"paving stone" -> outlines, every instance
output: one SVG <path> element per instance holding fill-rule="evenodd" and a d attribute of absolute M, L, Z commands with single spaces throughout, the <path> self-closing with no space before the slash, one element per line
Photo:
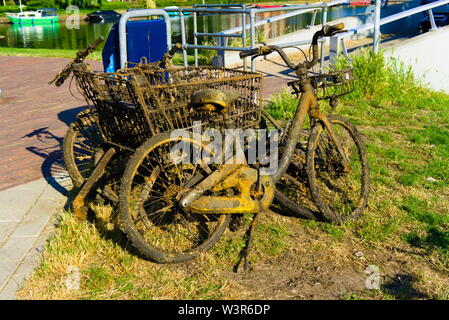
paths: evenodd
<path fill-rule="evenodd" d="M 38 267 L 42 254 L 42 252 L 37 250 L 37 248 L 32 248 L 27 254 L 21 263 L 14 272 L 4 284 L 3 288 L 0 291 L 0 300 L 11 300 L 16 299 L 15 291 L 19 290 L 23 283 L 27 280 L 34 270 L 34 269 Z"/>
<path fill-rule="evenodd" d="M 11 276 L 16 269 L 17 267 L 17 262 L 10 259 L 5 255 L 0 252 L 0 259 L 1 263 L 0 268 L 0 291 L 6 283 L 6 282 Z"/>
<path fill-rule="evenodd" d="M 32 193 L 37 192 L 42 192 L 47 186 L 47 184 L 45 180 L 40 179 L 38 180 L 32 181 L 13 188 L 12 187 L 13 191 L 16 190 L 20 190 L 21 192 L 26 191 L 31 191 Z"/>
<path fill-rule="evenodd" d="M 3 203 L 1 208 L 0 209 L 0 222 L 20 222 L 25 215 L 30 209 L 31 208 L 31 204 L 14 205 L 8 206 L 7 204 Z"/>
<path fill-rule="evenodd" d="M 2 289 L 2 282 L 0 282 L 0 300 L 11 300 L 16 299 L 16 292 L 27 278 L 30 276 L 33 271 L 38 265 L 42 256 L 43 249 L 47 240 L 54 229 L 54 224 L 48 224 L 44 229 L 34 244 L 32 249 L 29 250 L 20 264 L 16 269 L 13 275 L 9 277 L 8 281 L 4 283 Z"/>
<path fill-rule="evenodd" d="M 9 278 L 7 282 L 5 282 L 4 286 L 0 292 L 0 300 L 15 300 L 16 298 L 16 293 L 20 288 L 21 284 L 25 282 L 27 278 L 27 274 L 15 274 L 10 278 Z"/>
<path fill-rule="evenodd" d="M 39 199 L 36 203 L 30 210 L 28 214 L 32 216 L 36 216 L 47 217 L 53 214 L 56 207 L 62 206 L 61 205 L 65 199 L 65 198 L 61 197 L 61 199 L 55 199 L 49 200 Z"/>
<path fill-rule="evenodd" d="M 22 220 L 22 219 L 31 208 L 35 202 L 41 195 L 47 186 L 47 185 L 44 179 L 39 179 L 41 180 L 31 182 L 23 185 L 14 187 L 6 190 L 0 191 L 0 222 L 4 222 L 13 221 L 18 222 Z"/>
<path fill-rule="evenodd" d="M 30 237 L 37 238 L 45 226 L 49 222 L 50 216 L 50 214 L 46 216 L 41 216 L 27 215 L 20 223 L 14 231 L 10 236 L 10 239 L 13 240 L 13 238 Z M 54 207 L 53 209 L 52 211 L 54 211 Z"/>
<path fill-rule="evenodd" d="M 0 190 L 41 178 L 43 169 L 43 163 L 47 164 L 51 154 L 47 153 L 49 146 L 57 145 L 61 143 L 67 127 L 67 122 L 73 121 L 74 115 L 85 103 L 72 97 L 68 89 L 68 82 L 58 89 L 47 84 L 54 74 L 65 66 L 69 60 L 57 58 L 13 57 L 0 56 L 1 76 L 9 81 L 2 81 L 3 94 L 0 102 L 3 110 L 0 129 L 0 136 L 9 138 L 0 140 L 0 147 L 2 155 L 0 159 L 0 176 L 6 174 L 8 178 L 0 178 Z M 94 69 L 101 69 L 101 62 L 96 61 L 91 63 Z M 45 129 L 50 134 L 36 135 L 40 129 Z M 6 161 L 11 161 L 7 168 Z M 17 72 L 24 69 L 28 72 Z M 22 170 L 24 174 L 17 174 Z M 61 153 L 58 160 L 61 160 Z"/>
<path fill-rule="evenodd" d="M 16 228 L 19 223 L 17 222 L 0 222 L 0 248 L 6 239 Z"/>
<path fill-rule="evenodd" d="M 33 237 L 11 238 L 10 236 L 6 242 L 0 249 L 0 262 L 4 259 L 8 259 L 18 264 L 21 260 L 26 252 L 30 249 L 36 240 L 37 238 Z"/>
<path fill-rule="evenodd" d="M 42 194 L 40 198 L 41 199 L 47 201 L 56 201 L 58 202 L 66 198 L 66 194 L 61 193 L 61 191 L 57 189 L 50 185 L 49 184 Z M 61 181 L 62 180 L 58 181 L 58 184 L 64 188 L 64 189 L 69 190 L 71 189 L 71 184 L 70 184 L 65 180 Z M 64 186 L 62 183 L 59 182 L 64 182 Z"/>

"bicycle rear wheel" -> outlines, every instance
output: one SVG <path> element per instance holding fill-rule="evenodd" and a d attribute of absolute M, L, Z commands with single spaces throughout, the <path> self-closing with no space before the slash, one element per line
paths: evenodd
<path fill-rule="evenodd" d="M 339 223 L 359 217 L 367 205 L 370 186 L 369 177 L 369 166 L 365 147 L 360 134 L 347 120 L 337 116 L 330 116 L 329 120 L 336 135 L 349 161 L 349 171 L 346 173 L 342 165 L 341 156 L 331 138 L 327 129 L 319 122 L 313 127 L 309 140 L 307 150 L 306 169 L 311 193 L 316 204 L 327 221 Z"/>
<path fill-rule="evenodd" d="M 79 120 L 72 123 L 67 131 L 63 141 L 63 157 L 64 163 L 73 184 L 76 188 L 80 188 L 84 182 L 91 174 L 95 166 L 95 154 L 100 150 L 103 143 L 103 140 L 97 127 L 84 124 Z"/>
<path fill-rule="evenodd" d="M 190 138 L 172 137 L 169 132 L 154 136 L 145 142 L 134 154 L 129 161 L 121 181 L 119 212 L 121 226 L 135 247 L 145 258 L 163 263 L 174 263 L 183 262 L 194 258 L 214 245 L 222 235 L 230 221 L 230 215 L 198 214 L 189 212 L 180 208 L 178 204 L 184 193 L 210 174 L 210 167 L 203 163 L 184 162 L 183 158 L 196 147 L 200 154 L 204 154 L 205 147 L 201 143 Z M 188 148 L 175 149 L 183 142 Z"/>

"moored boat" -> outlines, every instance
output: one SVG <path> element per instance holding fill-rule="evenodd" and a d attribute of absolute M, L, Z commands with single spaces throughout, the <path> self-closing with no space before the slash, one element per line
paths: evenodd
<path fill-rule="evenodd" d="M 35 11 L 28 11 L 17 13 L 6 13 L 7 18 L 9 19 L 11 23 L 20 24 L 38 24 L 51 23 L 55 23 L 59 21 L 55 8 L 43 8 Z"/>
<path fill-rule="evenodd" d="M 285 5 L 262 5 L 258 4 L 254 6 L 256 7 L 254 8 L 275 8 L 282 7 Z"/>
<path fill-rule="evenodd" d="M 179 17 L 180 15 L 179 11 L 167 11 L 167 14 L 171 17 Z M 168 7 L 163 8 L 165 9 L 179 9 L 179 7 L 175 6 L 170 6 Z M 186 16 L 190 16 L 191 14 L 191 12 L 183 12 L 183 15 Z"/>
<path fill-rule="evenodd" d="M 350 2 L 350 6 L 369 6 L 371 4 L 371 0 L 363 0 L 361 1 L 352 1 Z"/>

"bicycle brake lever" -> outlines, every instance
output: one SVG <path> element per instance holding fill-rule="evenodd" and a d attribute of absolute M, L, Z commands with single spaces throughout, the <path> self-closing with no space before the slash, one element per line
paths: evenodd
<path fill-rule="evenodd" d="M 333 32 L 332 32 L 331 36 L 333 36 L 339 33 L 344 33 L 349 31 L 347 30 L 337 30 Z"/>
<path fill-rule="evenodd" d="M 258 55 L 253 55 L 251 58 L 251 60 L 257 59 L 256 58 L 261 56 L 265 56 L 265 54 L 256 54 Z"/>

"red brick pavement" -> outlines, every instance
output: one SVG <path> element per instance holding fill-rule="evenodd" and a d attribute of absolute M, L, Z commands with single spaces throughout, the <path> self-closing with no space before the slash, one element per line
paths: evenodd
<path fill-rule="evenodd" d="M 73 120 L 73 114 L 81 106 L 85 105 L 84 101 L 77 100 L 70 95 L 67 83 L 59 88 L 47 84 L 57 71 L 61 70 L 70 60 L 55 58 L 9 57 L 0 56 L 0 87 L 2 94 L 0 101 L 0 190 L 41 178 L 52 168 L 52 162 L 61 160 L 60 143 L 67 128 L 66 122 Z M 97 69 L 101 65 L 97 62 L 92 63 Z"/>
<path fill-rule="evenodd" d="M 0 88 L 2 92 L 0 99 L 0 190 L 47 176 L 61 164 L 61 153 L 60 144 L 67 128 L 67 124 L 73 121 L 75 114 L 86 102 L 75 99 L 69 92 L 69 81 L 59 88 L 48 84 L 55 74 L 71 60 L 56 58 L 19 57 L 0 56 Z M 286 82 L 285 78 L 271 76 L 266 78 L 264 88 L 266 96 L 278 90 Z M 101 66 L 100 62 L 92 62 L 93 69 L 100 70 Z M 73 86 L 75 96 L 81 98 Z"/>

